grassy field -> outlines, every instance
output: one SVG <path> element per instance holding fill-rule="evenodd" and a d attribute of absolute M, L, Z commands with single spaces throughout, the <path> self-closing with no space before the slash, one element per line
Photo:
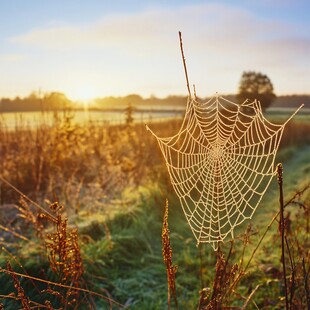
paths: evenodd
<path fill-rule="evenodd" d="M 285 305 L 283 275 L 281 261 L 281 240 L 279 232 L 279 216 L 272 220 L 279 210 L 279 196 L 276 176 L 251 221 L 239 227 L 235 241 L 223 244 L 220 251 L 216 252 L 207 244 L 198 247 L 184 217 L 178 200 L 171 186 L 162 156 L 155 140 L 142 124 L 126 126 L 73 125 L 69 118 L 58 117 L 51 128 L 43 126 L 35 130 L 19 129 L 14 131 L 0 130 L 0 244 L 0 303 L 6 309 L 123 309 L 167 309 L 167 287 L 166 270 L 162 256 L 162 226 L 166 197 L 169 202 L 169 218 L 170 240 L 173 252 L 173 264 L 178 266 L 176 277 L 176 294 L 179 309 L 212 309 L 220 306 L 224 309 L 283 309 Z M 310 181 L 310 129 L 309 118 L 287 124 L 276 162 L 282 162 L 284 169 L 284 193 L 286 228 L 286 245 L 287 278 L 289 289 L 288 300 L 292 309 L 301 309 L 309 305 L 309 285 L 307 281 L 310 265 L 309 219 Z M 180 125 L 180 120 L 171 120 L 152 124 L 152 129 L 160 136 L 168 136 L 176 132 Z M 171 308 L 176 307 L 171 296 Z"/>

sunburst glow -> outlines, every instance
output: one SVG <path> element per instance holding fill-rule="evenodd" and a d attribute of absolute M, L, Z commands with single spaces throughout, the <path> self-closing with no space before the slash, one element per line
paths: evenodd
<path fill-rule="evenodd" d="M 82 102 L 85 104 L 90 103 L 92 99 L 93 99 L 100 96 L 99 91 L 94 87 L 90 85 L 77 85 L 66 91 L 66 93 L 71 100 Z"/>

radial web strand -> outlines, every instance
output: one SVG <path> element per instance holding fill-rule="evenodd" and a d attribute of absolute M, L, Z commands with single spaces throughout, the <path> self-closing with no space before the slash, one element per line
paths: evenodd
<path fill-rule="evenodd" d="M 203 242 L 210 243 L 215 250 L 218 248 L 218 243 L 228 238 L 234 238 L 234 228 L 245 220 L 251 218 L 268 187 L 275 172 L 274 162 L 285 125 L 299 109 L 283 124 L 273 124 L 264 117 L 259 102 L 251 102 L 245 101 L 241 106 L 221 97 L 214 97 L 204 103 L 199 103 L 196 99 L 189 96 L 184 119 L 179 132 L 174 136 L 167 138 L 161 138 L 152 133 L 156 138 L 165 159 L 171 182 L 178 197 L 189 225 L 198 243 Z"/>

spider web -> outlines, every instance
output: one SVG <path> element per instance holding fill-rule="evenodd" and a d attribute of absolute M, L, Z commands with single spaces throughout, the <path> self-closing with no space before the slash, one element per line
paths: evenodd
<path fill-rule="evenodd" d="M 218 244 L 229 237 L 234 238 L 234 228 L 239 225 L 245 220 L 251 218 L 268 187 L 275 173 L 274 161 L 286 123 L 294 116 L 301 107 L 283 124 L 274 124 L 270 122 L 263 116 L 261 107 L 258 101 L 245 101 L 242 106 L 217 96 L 204 103 L 199 103 L 196 98 L 189 96 L 184 119 L 180 129 L 176 135 L 166 138 L 160 138 L 147 127 L 157 139 L 162 153 L 165 159 L 171 182 L 178 197 L 189 225 L 197 241 L 197 245 L 201 242 L 209 242 L 216 251 Z"/>

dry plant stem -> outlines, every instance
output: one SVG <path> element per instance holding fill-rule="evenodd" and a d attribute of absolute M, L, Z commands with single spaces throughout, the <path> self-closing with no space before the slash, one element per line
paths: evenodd
<path fill-rule="evenodd" d="M 244 272 L 247 270 L 255 254 L 259 247 L 266 235 L 269 230 L 274 222 L 277 218 L 280 212 L 279 210 L 274 216 L 268 225 L 261 238 L 260 239 L 251 255 L 251 256 L 246 266 L 245 267 Z M 310 183 L 309 183 L 301 190 L 295 193 L 292 198 L 287 201 L 284 206 L 284 208 L 295 201 L 296 197 L 297 197 L 304 193 L 306 190 L 310 188 Z"/>
<path fill-rule="evenodd" d="M 32 304 L 36 306 L 31 306 L 30 310 L 35 309 L 45 309 L 43 308 L 54 310 L 54 309 L 48 306 L 29 300 L 30 304 Z M 17 296 L 13 295 L 4 295 L 0 294 L 0 299 L 6 299 L 17 300 L 21 300 L 21 298 Z M 2 305 L 0 302 L 0 310 L 4 309 L 3 303 Z M 24 307 L 23 310 L 25 309 Z"/>
<path fill-rule="evenodd" d="M 12 235 L 25 241 L 31 242 L 30 241 L 30 240 L 24 236 L 20 234 L 19 234 L 12 230 L 0 224 L 0 229 L 7 232 L 11 233 Z"/>
<path fill-rule="evenodd" d="M 248 297 L 245 303 L 242 307 L 241 310 L 243 310 L 247 309 L 247 307 L 251 299 L 255 293 L 258 289 L 260 285 L 257 285 L 255 288 Z"/>
<path fill-rule="evenodd" d="M 23 198 L 42 211 L 48 215 L 52 218 L 56 220 L 56 218 L 49 212 L 42 207 L 37 203 L 32 200 L 27 196 L 19 190 L 13 185 L 5 179 L 4 178 L 0 176 L 0 180 L 17 192 L 17 193 L 21 195 L 22 199 Z"/>
<path fill-rule="evenodd" d="M 195 100 L 197 100 L 196 89 L 195 84 L 193 84 L 194 96 Z"/>
<path fill-rule="evenodd" d="M 303 256 L 302 261 L 303 274 L 304 280 L 304 284 L 306 297 L 306 301 L 307 309 L 310 309 L 310 296 L 308 282 L 308 275 L 306 270 L 305 261 L 304 257 Z"/>
<path fill-rule="evenodd" d="M 36 281 L 50 285 L 54 285 L 62 288 L 71 289 L 77 291 L 84 292 L 101 298 L 107 300 L 105 301 L 110 302 L 117 306 L 121 308 L 126 308 L 125 306 L 99 293 L 94 292 L 87 289 L 85 289 L 68 285 L 58 283 L 47 280 L 42 279 L 28 275 L 8 270 L 1 267 L 0 268 L 0 273 L 2 272 L 7 274 L 12 275 L 18 276 Z"/>
<path fill-rule="evenodd" d="M 284 205 L 284 210 L 289 204 L 293 203 L 295 203 L 299 204 L 294 200 L 300 196 L 306 191 L 310 188 L 310 183 L 309 183 L 301 190 L 296 192 L 292 197 L 292 198 L 287 201 Z M 279 213 L 278 211 L 278 213 L 277 216 Z"/>
<path fill-rule="evenodd" d="M 257 245 L 253 251 L 249 260 L 247 264 L 244 269 L 244 273 L 247 270 L 255 254 L 259 247 L 266 235 L 272 225 L 278 216 L 279 214 L 279 212 L 277 212 L 268 225 L 264 233 L 257 244 Z"/>
<path fill-rule="evenodd" d="M 290 249 L 288 241 L 286 235 L 285 237 L 285 241 L 289 258 L 291 269 L 291 281 L 289 292 L 290 290 L 290 298 L 289 303 L 291 310 L 293 306 L 293 301 L 295 289 L 295 275 L 296 271 L 295 264 L 293 261 L 293 260 Z"/>
<path fill-rule="evenodd" d="M 279 189 L 279 193 L 280 213 L 280 222 L 281 242 L 281 257 L 283 270 L 284 286 L 285 293 L 286 309 L 289 310 L 288 292 L 287 287 L 286 273 L 285 254 L 285 231 L 284 216 L 284 212 L 283 191 L 283 167 L 281 163 L 277 165 L 277 173 Z"/>
<path fill-rule="evenodd" d="M 16 263 L 23 271 L 26 275 L 27 273 L 27 272 L 23 266 L 17 258 L 17 257 L 12 254 L 9 250 L 4 247 L 2 247 L 2 250 L 8 254 Z M 41 294 L 40 290 L 39 289 L 36 285 L 32 279 L 30 279 L 31 282 L 39 295 Z"/>
<path fill-rule="evenodd" d="M 200 243 L 199 247 L 199 251 L 200 265 L 200 273 L 201 289 L 205 288 L 204 287 L 203 276 L 203 259 L 202 246 Z"/>
<path fill-rule="evenodd" d="M 246 272 L 249 267 L 251 262 L 255 255 L 255 254 L 259 247 L 266 235 L 272 225 L 278 216 L 279 214 L 279 212 L 277 212 L 268 225 L 265 231 L 261 237 L 255 248 L 252 253 L 244 269 L 240 271 L 240 272 L 236 278 L 233 282 L 230 287 L 230 290 L 232 290 L 234 286 L 238 283 L 241 278 Z"/>
<path fill-rule="evenodd" d="M 218 244 L 217 255 L 216 269 L 215 280 L 213 286 L 213 291 L 211 297 L 211 302 L 214 302 L 213 306 L 217 309 L 220 305 L 220 300 L 218 304 L 218 295 L 220 295 L 220 291 L 222 283 L 222 278 L 220 272 L 222 272 L 221 267 L 223 267 L 223 270 L 226 270 L 227 262 L 228 260 L 225 261 L 225 265 L 223 266 L 221 266 L 223 258 L 221 250 L 221 245 L 220 243 Z"/>
<path fill-rule="evenodd" d="M 272 225 L 280 214 L 280 211 L 278 211 L 271 220 L 268 225 L 266 229 L 261 237 L 258 242 L 249 259 L 245 267 L 236 278 L 234 282 L 232 283 L 231 288 L 238 282 L 245 273 L 249 267 L 257 251 Z M 301 195 L 310 188 L 310 183 L 304 187 L 304 188 L 297 192 L 284 204 L 284 208 L 288 206 L 289 204 L 294 203 L 295 203 L 295 199 Z M 310 304 L 310 296 L 309 292 L 307 292 L 309 296 L 308 303 L 309 306 Z"/>
<path fill-rule="evenodd" d="M 7 270 L 13 273 L 10 274 L 14 282 L 14 287 L 17 291 L 18 293 L 18 297 L 22 304 L 24 310 L 30 310 L 30 301 L 28 297 L 27 297 L 23 288 L 18 278 L 12 271 L 13 271 L 11 266 L 9 262 L 7 262 Z"/>
<path fill-rule="evenodd" d="M 179 32 L 179 36 L 180 46 L 182 57 L 183 63 L 185 74 L 187 86 L 188 91 L 189 95 L 189 97 L 191 97 L 191 93 L 189 83 L 187 70 L 186 65 L 184 54 L 182 40 L 182 36 L 180 30 Z"/>
<path fill-rule="evenodd" d="M 226 270 L 228 266 L 229 261 L 232 253 L 234 241 L 232 239 L 228 255 L 227 256 L 224 267 L 224 270 Z M 238 282 L 238 280 L 236 280 L 240 277 L 238 276 L 237 276 L 235 281 L 233 281 L 233 283 L 223 294 L 222 298 L 224 298 L 229 292 L 233 291 L 233 290 L 235 286 Z M 243 274 L 241 270 L 240 276 L 242 274 Z"/>
<path fill-rule="evenodd" d="M 168 299 L 167 301 L 168 305 L 168 309 L 170 309 L 171 294 L 172 294 L 175 304 L 177 310 L 178 308 L 177 297 L 176 293 L 175 274 L 178 266 L 174 266 L 172 262 L 172 253 L 173 255 L 172 249 L 170 243 L 170 239 L 169 232 L 170 234 L 168 223 L 168 200 L 166 200 L 165 210 L 164 215 L 162 231 L 162 253 L 165 265 L 166 265 L 167 278 L 168 286 Z"/>

